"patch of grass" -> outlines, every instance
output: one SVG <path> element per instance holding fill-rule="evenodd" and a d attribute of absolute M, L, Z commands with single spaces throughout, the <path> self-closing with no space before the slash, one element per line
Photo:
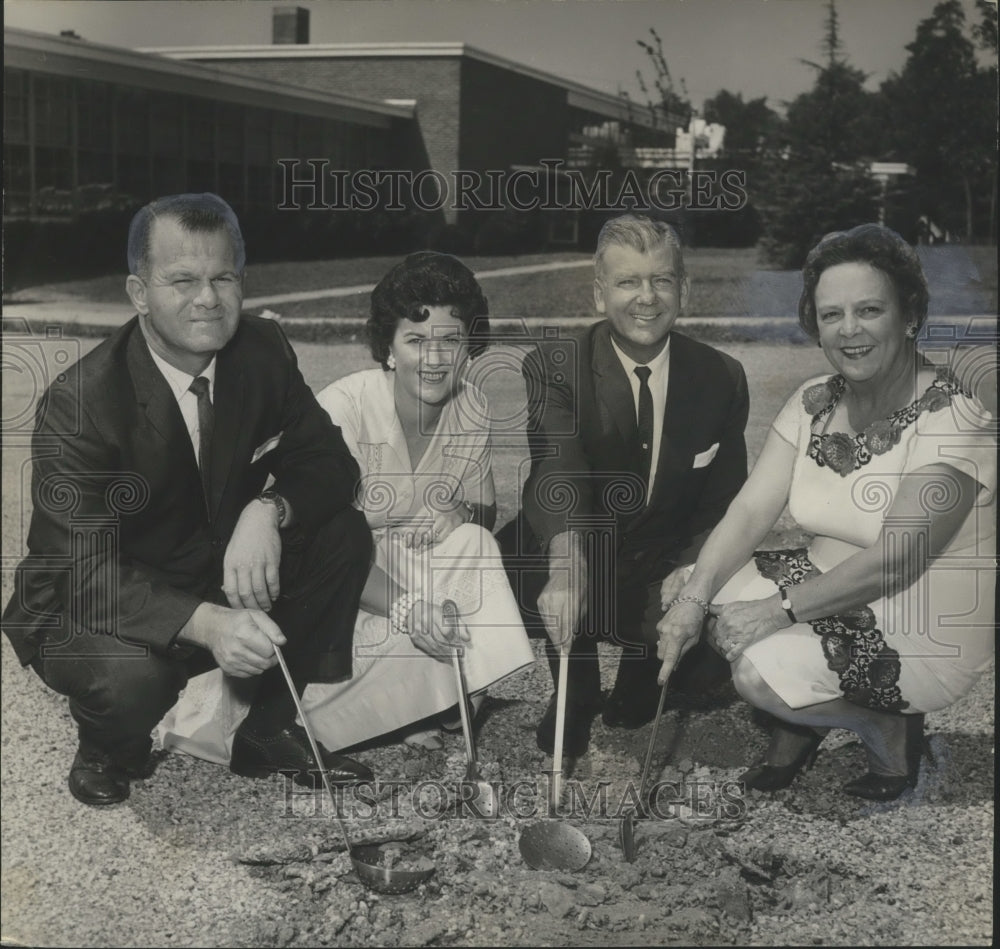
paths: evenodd
<path fill-rule="evenodd" d="M 316 261 L 293 261 L 252 264 L 252 254 L 247 269 L 245 296 L 252 297 L 376 283 L 404 255 L 345 258 Z M 124 273 L 115 273 L 99 277 L 41 285 L 21 290 L 17 296 L 25 301 L 72 297 L 98 302 L 125 303 Z M 567 260 L 587 259 L 589 255 L 575 252 L 509 256 L 490 255 L 462 257 L 463 261 L 474 271 L 487 270 Z"/>
<path fill-rule="evenodd" d="M 688 249 L 684 255 L 692 287 L 685 315 L 702 320 L 717 317 L 792 317 L 796 313 L 801 284 L 798 272 L 774 270 L 760 264 L 756 249 Z M 482 282 L 494 318 L 593 317 L 593 273 L 589 266 L 547 272 L 484 278 Z M 944 245 L 919 249 L 931 290 L 930 314 L 979 314 L 997 312 L 997 267 L 995 247 Z M 254 264 L 248 268 L 245 296 L 249 298 L 376 283 L 400 256 Z M 348 296 L 272 305 L 288 322 L 290 334 L 314 340 L 337 339 L 343 334 L 309 330 L 300 335 L 289 326 L 296 319 L 365 319 L 369 311 L 369 293 L 363 292 Z M 16 298 L 40 300 L 69 297 L 100 302 L 126 303 L 123 274 L 28 288 L 19 292 Z M 572 260 L 587 261 L 587 254 L 565 252 L 516 256 L 470 256 L 462 259 L 476 272 L 516 266 Z M 721 341 L 739 338 L 722 332 L 705 338 Z"/>

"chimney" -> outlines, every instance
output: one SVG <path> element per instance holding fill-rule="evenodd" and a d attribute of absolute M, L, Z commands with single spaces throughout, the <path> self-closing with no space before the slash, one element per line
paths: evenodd
<path fill-rule="evenodd" d="M 309 44 L 309 10 L 301 7 L 275 7 L 273 11 L 272 32 L 273 44 Z"/>

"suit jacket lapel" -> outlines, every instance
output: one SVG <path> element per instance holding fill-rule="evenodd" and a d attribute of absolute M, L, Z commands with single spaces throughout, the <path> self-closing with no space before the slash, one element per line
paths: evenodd
<path fill-rule="evenodd" d="M 682 447 L 689 438 L 691 426 L 697 422 L 696 395 L 698 384 L 698 373 L 692 364 L 685 337 L 672 332 L 667 393 L 655 483 L 652 487 L 651 503 L 655 503 L 659 494 L 666 489 L 670 481 L 684 467 L 680 460 L 683 456 Z"/>
<path fill-rule="evenodd" d="M 175 450 L 179 441 L 185 444 L 192 464 L 197 468 L 196 456 L 186 432 L 180 410 L 169 386 L 150 355 L 147 344 L 137 321 L 127 344 L 126 359 L 138 403 L 142 407 L 151 426 L 171 449 Z"/>
<path fill-rule="evenodd" d="M 612 347 L 608 325 L 604 322 L 598 325 L 593 335 L 592 369 L 596 378 L 595 392 L 599 411 L 606 413 L 615 423 L 630 453 L 629 466 L 635 468 L 631 454 L 635 446 L 637 427 L 635 403 L 631 387 L 621 363 Z"/>
<path fill-rule="evenodd" d="M 210 516 L 214 517 L 219 508 L 226 485 L 239 439 L 241 419 L 245 417 L 244 394 L 244 383 L 242 369 L 232 355 L 232 345 L 218 353 L 213 395 L 214 419 L 214 430 L 211 449 L 211 493 Z"/>

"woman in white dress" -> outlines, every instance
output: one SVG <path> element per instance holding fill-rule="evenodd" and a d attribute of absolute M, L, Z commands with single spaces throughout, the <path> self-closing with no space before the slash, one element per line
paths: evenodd
<path fill-rule="evenodd" d="M 471 271 L 450 255 L 425 252 L 410 255 L 387 274 L 373 291 L 367 331 L 376 368 L 357 372 L 328 385 L 317 399 L 339 427 L 361 470 L 357 501 L 374 533 L 374 560 L 355 626 L 352 678 L 340 684 L 307 686 L 302 704 L 319 741 L 328 749 L 342 749 L 438 715 L 456 705 L 457 689 L 451 658 L 458 643 L 467 686 L 475 701 L 492 684 L 535 660 L 491 532 L 497 514 L 491 464 L 489 408 L 483 393 L 463 379 L 468 361 L 485 351 L 489 330 L 487 302 Z M 162 745 L 223 763 L 228 761 L 232 735 L 247 710 L 240 683 L 214 671 L 194 679 L 158 729 Z M 411 732 L 408 742 L 431 750 L 442 745 L 436 724 Z M 444 609 L 450 601 L 457 613 Z"/>
<path fill-rule="evenodd" d="M 937 370 L 918 355 L 915 339 L 927 313 L 928 291 L 917 254 L 896 233 L 874 224 L 826 237 L 806 258 L 799 323 L 821 346 L 837 374 L 810 380 L 798 388 L 776 418 L 753 473 L 704 547 L 694 570 L 665 580 L 660 655 L 667 670 L 695 639 L 707 613 L 714 618 L 713 642 L 731 664 L 736 687 L 748 702 L 774 715 L 775 727 L 765 760 L 742 775 L 746 786 L 771 791 L 789 785 L 802 767 L 810 765 L 829 727 L 856 731 L 867 748 L 869 772 L 844 786 L 847 793 L 873 800 L 891 800 L 916 783 L 923 742 L 924 713 L 944 708 L 965 694 L 993 658 L 994 641 L 996 422 L 948 371 Z M 794 519 L 815 537 L 807 550 L 755 552 L 787 504 Z"/>
<path fill-rule="evenodd" d="M 373 292 L 367 337 L 378 368 L 360 371 L 330 384 L 317 399 L 338 426 L 362 470 L 359 501 L 374 535 L 374 562 L 355 630 L 354 676 L 348 683 L 307 688 L 304 707 L 326 747 L 342 748 L 443 712 L 457 703 L 443 603 L 455 603 L 465 635 L 463 666 L 473 703 L 488 685 L 531 663 L 534 658 L 492 534 L 497 511 L 491 461 L 489 408 L 484 394 L 463 378 L 468 362 L 484 352 L 489 331 L 487 303 L 472 273 L 454 256 L 425 252 L 410 255 L 386 275 Z M 440 747 L 436 726 L 410 734 L 408 742 L 429 748 Z"/>

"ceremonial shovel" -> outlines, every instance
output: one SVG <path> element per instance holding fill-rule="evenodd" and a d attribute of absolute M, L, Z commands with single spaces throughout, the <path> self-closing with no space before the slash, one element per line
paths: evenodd
<path fill-rule="evenodd" d="M 534 869 L 557 869 L 574 871 L 581 869 L 589 862 L 592 852 L 590 841 L 581 831 L 566 822 L 550 819 L 526 826 L 519 839 L 519 850 L 526 863 Z M 568 650 L 562 649 L 559 656 L 559 669 L 550 808 L 557 813 L 561 797 L 563 745 L 567 690 Z"/>
<path fill-rule="evenodd" d="M 637 845 L 635 839 L 635 830 L 637 815 L 636 809 L 630 807 L 625 811 L 620 819 L 619 838 L 624 855 L 627 862 L 634 862 L 637 856 Z M 648 777 L 659 725 L 664 705 L 667 688 L 666 680 L 662 686 L 656 714 L 643 768 L 639 790 L 640 807 L 646 808 L 645 788 Z"/>
<path fill-rule="evenodd" d="M 273 644 L 274 651 L 282 670 L 307 737 L 325 788 L 332 802 L 336 819 L 353 867 L 363 885 L 374 892 L 382 894 L 401 894 L 414 890 L 435 872 L 435 868 L 405 869 L 393 867 L 390 853 L 380 850 L 380 845 L 352 845 L 326 770 L 323 765 L 316 740 L 302 706 L 281 650 L 277 644 Z"/>
<path fill-rule="evenodd" d="M 482 775 L 479 770 L 473 737 L 466 690 L 460 660 L 460 648 L 456 647 L 452 654 L 452 659 L 459 699 L 459 707 L 465 744 L 467 764 L 464 783 L 474 785 L 476 789 L 476 796 L 473 802 L 476 817 L 489 818 L 498 816 L 500 808 L 498 799 L 494 788 Z M 444 607 L 453 606 L 449 601 Z"/>

